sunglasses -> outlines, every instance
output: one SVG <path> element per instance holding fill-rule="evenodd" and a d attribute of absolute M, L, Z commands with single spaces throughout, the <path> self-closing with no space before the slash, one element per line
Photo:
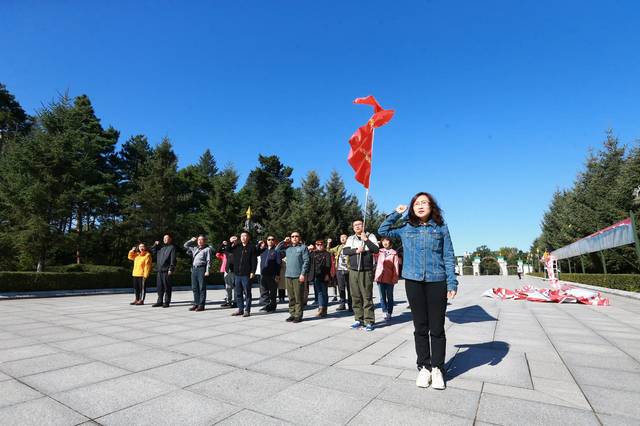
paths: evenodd
<path fill-rule="evenodd" d="M 298 238 L 301 236 L 297 235 L 291 235 L 291 238 Z"/>
<path fill-rule="evenodd" d="M 267 241 L 272 241 L 275 239 L 273 238 L 267 238 Z"/>

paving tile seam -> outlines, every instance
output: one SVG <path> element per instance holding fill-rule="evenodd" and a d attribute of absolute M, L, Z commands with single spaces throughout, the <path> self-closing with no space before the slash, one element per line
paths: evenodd
<path fill-rule="evenodd" d="M 249 411 L 260 415 L 263 416 L 271 418 L 287 424 L 295 424 L 291 422 L 291 421 L 280 418 L 273 415 L 264 413 L 255 409 L 242 408 L 242 409 L 236 412 L 231 415 L 219 420 L 214 423 L 213 424 L 213 425 L 217 425 L 234 416 L 238 414 L 243 411 Z"/>
<path fill-rule="evenodd" d="M 182 388 L 178 388 L 155 396 L 146 400 L 142 401 L 126 407 L 120 408 L 114 411 L 105 414 L 95 418 L 93 418 L 90 420 L 99 423 L 97 420 L 108 416 L 140 405 L 148 403 L 155 400 L 163 397 L 171 393 L 181 390 L 187 392 L 213 400 L 217 402 L 233 406 L 238 410 L 229 415 L 225 419 L 234 415 L 243 410 L 244 408 L 228 402 L 223 401 L 211 396 L 202 394 L 186 389 Z"/>
<path fill-rule="evenodd" d="M 484 389 L 484 380 L 481 385 L 480 394 L 477 402 L 476 409 L 474 415 L 473 422 L 474 426 L 478 420 L 477 419 L 478 414 L 480 406 L 480 401 L 481 401 Z"/>
<path fill-rule="evenodd" d="M 460 419 L 468 421 L 473 419 L 472 418 L 463 416 L 456 414 L 451 414 L 451 413 L 428 407 L 423 406 L 419 407 L 414 405 L 406 404 L 401 404 L 397 402 L 385 399 L 382 397 L 377 397 L 373 399 L 375 399 L 399 406 L 400 407 L 408 407 L 424 411 L 433 413 L 442 414 Z M 440 391 L 424 389 L 425 392 L 443 392 Z M 481 393 L 478 393 L 478 402 L 481 398 Z"/>
<path fill-rule="evenodd" d="M 553 342 L 551 344 L 556 354 L 562 362 L 564 366 L 570 374 L 572 379 L 580 391 L 583 397 L 587 402 L 596 419 L 600 425 L 604 425 L 602 421 L 595 410 L 591 402 L 584 391 L 571 370 Z M 540 325 L 548 339 L 550 340 L 546 329 L 542 325 L 539 320 L 537 315 L 534 314 L 533 317 Z"/>

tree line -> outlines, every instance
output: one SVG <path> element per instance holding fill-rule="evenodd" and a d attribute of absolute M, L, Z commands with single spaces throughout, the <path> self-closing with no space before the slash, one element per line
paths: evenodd
<path fill-rule="evenodd" d="M 589 152 L 583 169 L 578 174 L 572 187 L 568 189 L 559 189 L 554 193 L 550 204 L 541 221 L 541 234 L 532 244 L 531 251 L 541 254 L 546 250 L 550 251 L 564 246 L 628 217 L 630 211 L 637 210 L 637 204 L 632 191 L 640 185 L 640 147 L 637 142 L 632 146 L 621 145 L 612 130 L 608 130 L 600 148 Z M 632 245 L 604 251 L 607 271 L 615 273 L 640 273 L 640 265 Z M 586 272 L 603 272 L 603 267 L 598 252 L 582 256 Z M 581 272 L 582 265 L 580 259 L 573 259 L 572 270 Z M 564 265 L 562 270 L 568 272 L 569 262 L 563 261 Z"/>
<path fill-rule="evenodd" d="M 322 183 L 316 171 L 310 170 L 297 188 L 293 184 L 293 168 L 282 163 L 278 156 L 258 154 L 258 165 L 251 170 L 243 186 L 239 187 L 239 174 L 232 164 L 221 167 L 210 149 L 205 149 L 197 162 L 180 168 L 170 139 L 165 137 L 154 147 L 145 135 L 134 135 L 118 146 L 120 134 L 116 128 L 102 126 L 87 95 L 72 98 L 64 94 L 41 108 L 32 116 L 28 115 L 4 85 L 0 84 L 0 270 L 46 270 L 47 266 L 80 263 L 111 265 L 127 265 L 126 254 L 131 245 L 140 241 L 151 242 L 160 239 L 165 232 L 172 232 L 177 243 L 204 233 L 215 244 L 239 232 L 245 224 L 245 211 L 251 206 L 252 222 L 261 225 L 253 231 L 282 238 L 295 228 L 308 240 L 330 237 L 336 240 L 340 233 L 349 233 L 353 220 L 362 216 L 362 208 L 356 196 L 347 192 L 341 176 L 334 170 L 326 182 Z M 374 231 L 385 217 L 371 200 L 367 207 L 367 229 Z"/>

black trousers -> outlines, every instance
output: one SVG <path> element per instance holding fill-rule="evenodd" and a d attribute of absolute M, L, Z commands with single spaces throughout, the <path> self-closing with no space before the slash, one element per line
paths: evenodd
<path fill-rule="evenodd" d="M 140 301 L 144 301 L 146 293 L 145 288 L 145 278 L 143 277 L 133 277 L 133 283 L 135 295 L 135 300 Z"/>
<path fill-rule="evenodd" d="M 165 305 L 169 305 L 171 301 L 172 289 L 172 276 L 168 274 L 168 271 L 158 271 L 157 276 L 157 303 L 162 303 Z"/>
<path fill-rule="evenodd" d="M 353 308 L 352 307 L 352 303 L 351 294 L 349 283 L 349 271 L 337 271 L 337 279 L 340 298 L 340 303 L 344 304 L 346 302 L 349 309 Z"/>
<path fill-rule="evenodd" d="M 278 284 L 275 279 L 274 275 L 261 274 L 261 286 L 266 290 L 264 303 L 266 306 L 267 310 L 275 310 L 277 306 Z"/>
<path fill-rule="evenodd" d="M 446 339 L 444 326 L 447 303 L 447 287 L 446 282 L 425 282 L 406 279 L 405 284 L 406 292 L 411 308 L 414 326 L 414 337 L 418 368 L 427 367 L 430 371 L 433 366 L 439 368 L 444 374 L 444 368 L 446 344 Z"/>

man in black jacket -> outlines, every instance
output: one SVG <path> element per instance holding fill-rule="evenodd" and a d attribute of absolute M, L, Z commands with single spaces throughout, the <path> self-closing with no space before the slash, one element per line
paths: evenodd
<path fill-rule="evenodd" d="M 267 238 L 267 243 L 266 247 L 259 248 L 260 258 L 261 280 L 261 284 L 265 289 L 265 306 L 259 310 L 261 311 L 268 312 L 275 312 L 277 305 L 277 277 L 280 273 L 281 265 L 281 259 L 279 250 L 276 249 L 275 239 L 271 234 Z"/>
<path fill-rule="evenodd" d="M 379 253 L 379 249 L 375 235 L 366 233 L 364 229 L 364 225 L 363 220 L 355 220 L 353 224 L 354 235 L 350 236 L 347 240 L 342 254 L 349 256 L 349 283 L 351 291 L 355 321 L 350 328 L 358 329 L 364 325 L 366 331 L 373 331 L 375 320 L 374 314 L 373 293 L 373 277 L 375 268 L 373 260 L 373 254 Z"/>
<path fill-rule="evenodd" d="M 251 285 L 250 281 L 253 277 L 257 267 L 257 250 L 255 246 L 250 243 L 250 234 L 245 231 L 241 233 L 239 244 L 235 235 L 231 240 L 231 245 L 228 245 L 226 251 L 232 253 L 233 268 L 235 275 L 235 282 L 237 310 L 231 315 L 235 316 L 242 315 L 244 318 L 250 316 L 251 304 Z"/>
<path fill-rule="evenodd" d="M 168 308 L 170 304 L 172 291 L 172 276 L 175 272 L 176 264 L 176 249 L 172 242 L 172 236 L 168 233 L 163 236 L 163 244 L 162 248 L 157 240 L 151 249 L 152 255 L 156 256 L 157 278 L 157 302 L 151 306 Z"/>

